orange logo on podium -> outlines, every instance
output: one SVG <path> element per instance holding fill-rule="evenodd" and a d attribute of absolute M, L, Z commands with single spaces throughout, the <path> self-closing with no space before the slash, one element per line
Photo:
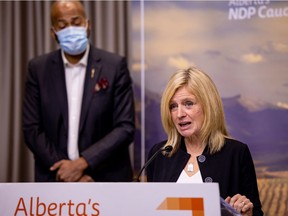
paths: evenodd
<path fill-rule="evenodd" d="M 157 210 L 191 210 L 193 216 L 204 216 L 204 205 L 203 198 L 180 198 L 168 197 L 158 206 Z"/>

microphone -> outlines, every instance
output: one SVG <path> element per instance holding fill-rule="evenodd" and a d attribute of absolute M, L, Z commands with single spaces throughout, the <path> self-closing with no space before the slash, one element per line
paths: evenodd
<path fill-rule="evenodd" d="M 171 152 L 173 149 L 174 148 L 170 145 L 167 146 L 163 148 L 158 149 L 149 159 L 144 165 L 141 169 L 137 176 L 138 177 L 134 179 L 133 182 L 140 182 L 140 177 L 144 169 L 146 169 L 151 162 L 156 158 L 156 155 L 157 157 L 159 153 L 163 152 L 167 153 L 166 154 Z"/>

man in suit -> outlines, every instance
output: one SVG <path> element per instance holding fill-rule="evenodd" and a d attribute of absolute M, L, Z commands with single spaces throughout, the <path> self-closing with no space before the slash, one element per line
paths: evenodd
<path fill-rule="evenodd" d="M 134 121 L 134 102 L 132 86 L 132 82 L 125 58 L 93 47 L 89 42 L 90 24 L 86 17 L 83 5 L 78 1 L 56 1 L 51 6 L 51 19 L 52 23 L 51 32 L 52 36 L 60 45 L 60 49 L 33 59 L 29 60 L 23 107 L 23 129 L 25 142 L 34 155 L 35 161 L 35 182 L 51 182 L 56 181 L 69 182 L 88 181 L 107 182 L 123 182 L 132 180 L 132 171 L 129 153 L 129 145 L 133 141 L 135 128 Z"/>

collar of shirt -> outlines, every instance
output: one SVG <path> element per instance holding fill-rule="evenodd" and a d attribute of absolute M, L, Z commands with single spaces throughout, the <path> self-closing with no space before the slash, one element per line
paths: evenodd
<path fill-rule="evenodd" d="M 90 45 L 88 44 L 84 55 L 77 64 L 72 64 L 69 62 L 68 61 L 64 54 L 64 52 L 65 51 L 61 50 L 61 54 L 63 61 L 65 67 L 69 66 L 71 67 L 80 65 L 85 66 L 87 66 L 88 60 L 88 54 L 90 49 Z"/>

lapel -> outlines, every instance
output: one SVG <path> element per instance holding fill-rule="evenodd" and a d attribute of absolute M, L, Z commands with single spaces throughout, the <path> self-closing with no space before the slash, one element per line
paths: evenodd
<path fill-rule="evenodd" d="M 88 62 L 86 72 L 84 84 L 84 89 L 83 94 L 81 112 L 80 117 L 79 134 L 83 128 L 84 123 L 90 106 L 89 106 L 91 101 L 93 97 L 95 86 L 100 75 L 102 66 L 100 59 L 97 55 L 96 53 L 96 49 L 91 45 L 90 46 L 90 50 L 88 58 Z"/>
<path fill-rule="evenodd" d="M 169 181 L 174 182 L 176 182 L 180 175 L 183 169 L 186 165 L 190 157 L 190 156 L 187 152 L 186 148 L 183 137 L 181 140 L 181 142 L 179 148 L 176 153 L 172 156 L 170 163 L 171 163 L 169 167 L 170 167 L 171 171 L 171 176 L 169 177 Z"/>
<path fill-rule="evenodd" d="M 63 122 L 66 132 L 68 131 L 68 104 L 65 78 L 65 74 L 63 62 L 61 55 L 61 51 L 59 50 L 53 54 L 52 59 L 52 63 L 48 69 L 48 73 L 51 73 L 52 77 L 52 83 L 55 85 L 51 85 L 52 90 L 50 91 L 55 92 L 56 103 L 58 103 L 60 107 L 60 111 L 62 115 L 63 119 Z"/>

